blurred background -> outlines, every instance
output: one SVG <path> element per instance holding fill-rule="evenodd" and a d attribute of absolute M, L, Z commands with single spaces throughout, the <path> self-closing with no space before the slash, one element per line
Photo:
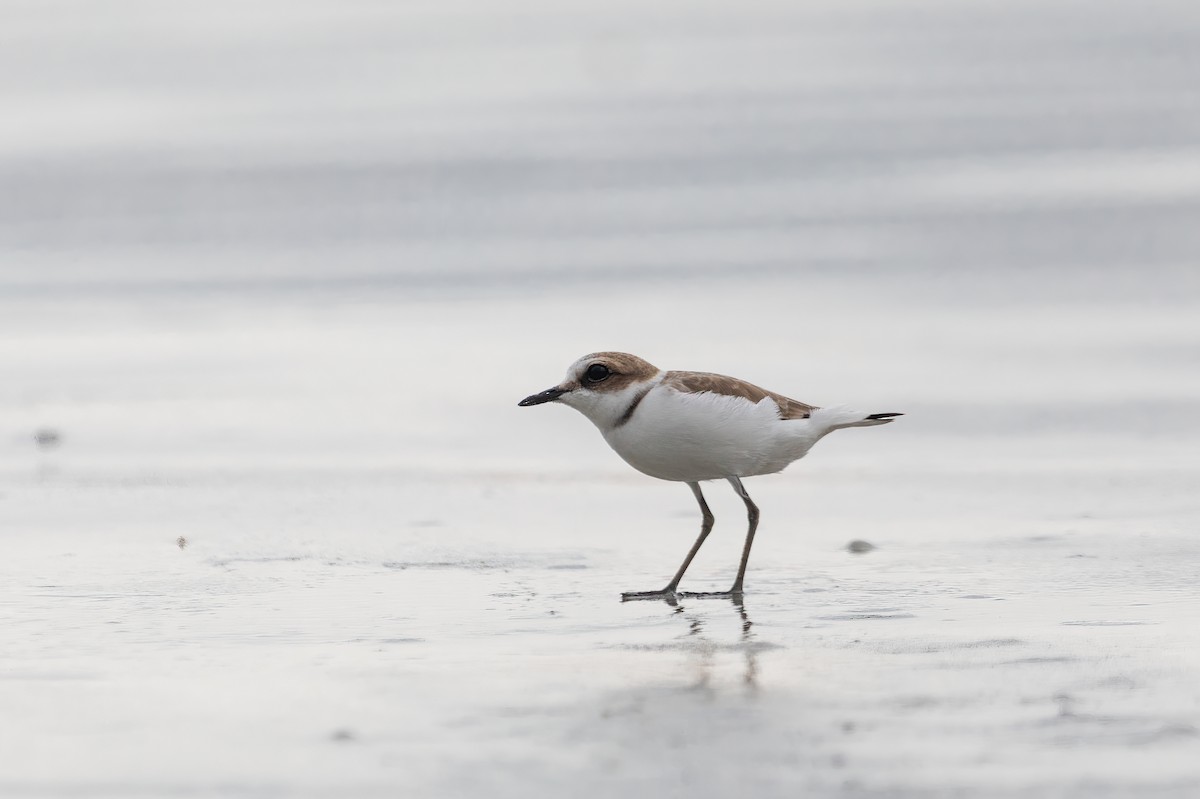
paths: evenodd
<path fill-rule="evenodd" d="M 396 796 L 397 784 L 432 795 L 528 795 L 516 773 L 558 793 L 602 789 L 794 795 L 788 785 L 855 796 L 1194 796 L 1198 652 L 1193 578 L 1200 507 L 1200 6 L 1194 0 L 949 2 L 467 2 L 43 2 L 0 0 L 0 614 L 10 637 L 1 656 L 0 790 L 10 795 L 318 794 L 320 784 Z M 555 383 L 582 353 L 630 350 L 664 368 L 730 373 L 809 403 L 908 413 L 897 425 L 836 435 L 785 474 L 749 485 L 765 514 L 743 610 L 618 606 L 617 591 L 655 587 L 695 534 L 691 494 L 630 471 L 577 413 L 515 402 Z M 718 530 L 693 569 L 696 588 L 724 588 L 741 542 L 741 502 L 714 485 Z M 880 547 L 852 563 L 844 545 L 856 537 Z"/>
<path fill-rule="evenodd" d="M 310 466 L 341 458 L 375 465 L 512 468 L 538 448 L 520 443 L 548 424 L 578 429 L 580 420 L 515 412 L 514 400 L 554 382 L 578 355 L 600 349 L 629 349 L 662 366 L 734 373 L 812 403 L 852 402 L 922 411 L 907 426 L 1010 436 L 1037 425 L 1097 435 L 1189 425 L 1200 382 L 1200 83 L 1200 13 L 1191 2 L 1138 3 L 619 3 L 208 3 L 4 4 L 4 121 L 0 125 L 0 466 L 25 473 L 35 429 L 61 429 L 62 461 L 146 469 L 244 464 L 247 459 Z M 599 468 L 614 461 L 600 447 L 581 447 L 577 459 Z M 1120 411 L 1120 426 L 1097 422 Z"/>

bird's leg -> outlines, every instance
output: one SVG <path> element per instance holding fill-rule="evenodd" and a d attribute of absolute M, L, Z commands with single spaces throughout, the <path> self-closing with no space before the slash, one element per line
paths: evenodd
<path fill-rule="evenodd" d="M 727 478 L 735 490 L 743 500 L 746 506 L 748 514 L 748 530 L 736 579 L 730 591 L 731 594 L 738 595 L 742 594 L 744 577 L 747 567 L 750 553 L 760 515 L 759 509 L 751 499 L 737 476 Z"/>
<path fill-rule="evenodd" d="M 747 507 L 749 525 L 740 563 L 735 582 L 729 591 L 721 592 L 687 593 L 682 595 L 688 597 L 735 598 L 742 596 L 744 577 L 760 514 L 759 509 L 750 498 L 739 478 L 735 476 L 727 478 Z"/>
<path fill-rule="evenodd" d="M 622 594 L 622 601 L 632 600 L 674 598 L 680 581 L 712 529 L 715 519 L 705 500 L 698 482 L 688 482 L 695 496 L 702 512 L 702 524 L 700 533 L 698 537 L 675 575 L 667 586 L 663 589 L 658 591 L 626 592 Z"/>

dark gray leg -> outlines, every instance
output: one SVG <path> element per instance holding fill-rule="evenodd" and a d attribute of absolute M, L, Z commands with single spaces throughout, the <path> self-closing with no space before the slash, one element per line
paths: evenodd
<path fill-rule="evenodd" d="M 731 594 L 741 594 L 743 590 L 743 582 L 753 541 L 758 523 L 760 514 L 759 509 L 750 498 L 738 477 L 729 477 L 729 481 L 746 505 L 748 514 L 748 530 L 736 579 L 730 591 Z"/>
<path fill-rule="evenodd" d="M 699 483 L 695 482 L 688 483 L 695 496 L 702 512 L 702 523 L 701 532 L 675 575 L 667 586 L 660 591 L 626 592 L 622 594 L 622 600 L 649 599 L 658 599 L 674 596 L 680 582 L 686 571 L 712 529 L 715 519 L 704 498 Z"/>
<path fill-rule="evenodd" d="M 730 590 L 721 592 L 683 592 L 680 596 L 695 598 L 732 598 L 736 601 L 742 595 L 744 578 L 753 541 L 759 519 L 759 509 L 749 497 L 738 477 L 729 477 L 728 480 L 747 506 L 749 526 L 736 579 Z"/>

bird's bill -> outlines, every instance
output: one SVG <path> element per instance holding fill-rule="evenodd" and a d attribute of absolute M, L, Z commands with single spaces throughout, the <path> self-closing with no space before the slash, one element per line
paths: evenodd
<path fill-rule="evenodd" d="M 557 400 L 560 397 L 568 391 L 560 387 L 553 387 L 546 390 L 527 397 L 517 404 L 522 407 L 537 405 Z"/>

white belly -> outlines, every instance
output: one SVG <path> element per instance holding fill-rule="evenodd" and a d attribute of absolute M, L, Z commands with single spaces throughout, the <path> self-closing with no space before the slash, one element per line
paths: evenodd
<path fill-rule="evenodd" d="M 698 481 L 777 472 L 805 453 L 810 445 L 807 420 L 779 420 L 777 408 L 769 399 L 756 404 L 742 398 L 716 394 L 689 394 L 658 386 L 645 397 L 627 423 L 604 433 L 607 442 L 629 464 L 643 473 L 662 479 L 677 481 Z"/>

